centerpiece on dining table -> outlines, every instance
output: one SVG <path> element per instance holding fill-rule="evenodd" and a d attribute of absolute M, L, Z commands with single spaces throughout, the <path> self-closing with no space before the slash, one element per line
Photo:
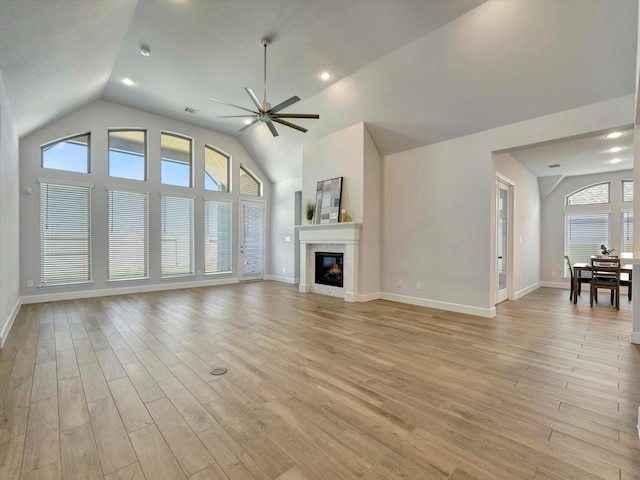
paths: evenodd
<path fill-rule="evenodd" d="M 616 249 L 608 249 L 603 243 L 600 247 L 602 254 L 597 256 L 604 258 L 614 256 L 612 255 L 615 250 Z"/>

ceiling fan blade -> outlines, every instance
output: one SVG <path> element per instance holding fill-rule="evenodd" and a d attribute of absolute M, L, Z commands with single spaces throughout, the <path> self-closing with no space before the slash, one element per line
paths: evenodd
<path fill-rule="evenodd" d="M 260 112 L 256 112 L 247 108 L 237 105 L 227 102 L 219 100 L 212 98 L 209 100 L 219 103 L 237 108 L 250 112 L 257 115 Z"/>
<path fill-rule="evenodd" d="M 279 136 L 279 134 L 276 129 L 271 120 L 268 120 L 264 123 L 266 123 L 270 130 L 273 136 L 275 137 Z"/>
<path fill-rule="evenodd" d="M 279 119 L 286 118 L 316 119 L 320 118 L 318 114 L 295 114 L 291 113 L 289 114 L 275 114 L 271 117 L 274 118 L 281 118 Z"/>
<path fill-rule="evenodd" d="M 306 133 L 308 130 L 304 128 L 286 121 L 278 118 L 273 118 L 273 122 L 276 122 L 281 124 L 295 129 L 300 131 L 304 133 Z"/>
<path fill-rule="evenodd" d="M 300 97 L 294 96 L 273 107 L 269 110 L 269 113 L 275 113 L 299 101 L 300 101 Z"/>
<path fill-rule="evenodd" d="M 258 117 L 256 117 L 248 124 L 247 124 L 240 129 L 239 132 L 243 132 L 254 126 L 258 123 L 259 120 Z"/>
<path fill-rule="evenodd" d="M 260 112 L 263 112 L 263 107 L 262 105 L 255 94 L 250 88 L 246 87 L 245 86 L 245 90 L 249 96 Z"/>

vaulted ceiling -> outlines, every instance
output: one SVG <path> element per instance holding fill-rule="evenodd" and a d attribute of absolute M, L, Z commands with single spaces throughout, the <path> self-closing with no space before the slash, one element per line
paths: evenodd
<path fill-rule="evenodd" d="M 0 0 L 0 68 L 19 135 L 23 136 L 97 99 L 106 99 L 236 136 L 273 182 L 300 176 L 302 144 L 364 120 L 380 152 L 384 155 L 531 118 L 634 93 L 638 12 L 636 0 L 265 0 Z M 302 99 L 286 112 L 320 114 L 320 119 L 295 121 L 310 130 L 306 134 L 279 125 L 277 139 L 261 124 L 240 134 L 241 119 L 215 119 L 211 117 L 243 112 L 209 100 L 210 96 L 252 109 L 244 87 L 250 87 L 262 98 L 263 50 L 258 41 L 266 35 L 273 40 L 268 52 L 268 100 L 274 105 L 296 94 Z M 327 83 L 318 78 L 325 69 L 334 75 Z M 143 44 L 152 51 L 147 58 L 139 53 Z M 121 81 L 128 76 L 136 85 L 127 88 Z M 196 109 L 197 113 L 185 113 L 185 107 Z"/>

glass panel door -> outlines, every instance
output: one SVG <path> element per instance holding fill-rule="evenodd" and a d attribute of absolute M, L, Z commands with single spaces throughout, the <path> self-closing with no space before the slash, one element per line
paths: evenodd
<path fill-rule="evenodd" d="M 241 216 L 239 224 L 241 231 L 239 237 L 241 239 L 239 259 L 241 263 L 240 274 L 240 280 L 249 280 L 262 279 L 264 275 L 264 204 L 255 202 L 241 201 Z"/>
<path fill-rule="evenodd" d="M 497 245 L 496 252 L 497 269 L 496 267 L 497 281 L 497 294 L 496 303 L 500 303 L 508 298 L 508 265 L 509 261 L 508 238 L 509 224 L 508 226 L 509 208 L 509 186 L 498 179 L 497 184 L 497 213 L 496 220 L 497 230 L 496 241 Z"/>

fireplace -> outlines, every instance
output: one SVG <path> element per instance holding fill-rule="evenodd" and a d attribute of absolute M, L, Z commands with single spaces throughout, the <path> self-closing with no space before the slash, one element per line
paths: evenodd
<path fill-rule="evenodd" d="M 333 252 L 315 252 L 315 283 L 343 288 L 343 253 Z"/>

